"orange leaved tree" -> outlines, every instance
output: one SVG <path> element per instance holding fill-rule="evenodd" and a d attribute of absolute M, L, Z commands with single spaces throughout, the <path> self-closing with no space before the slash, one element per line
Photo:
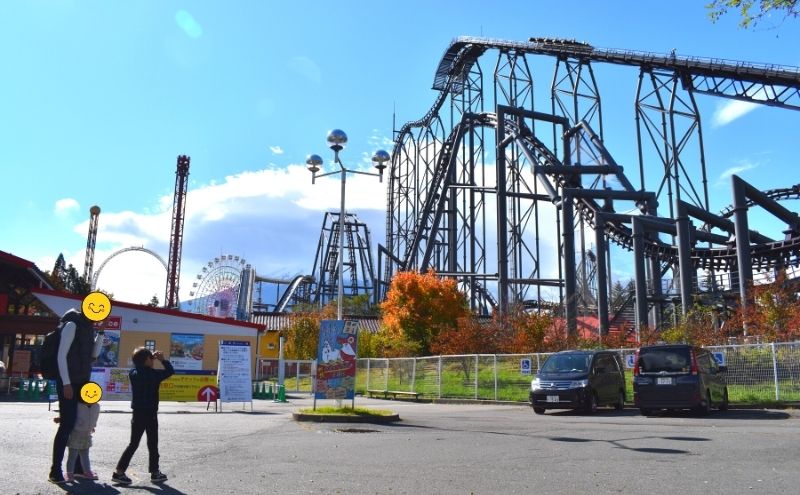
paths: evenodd
<path fill-rule="evenodd" d="M 384 352 L 388 355 L 396 355 L 401 352 L 407 355 L 429 355 L 431 351 L 431 344 L 441 332 L 455 329 L 459 318 L 466 317 L 469 313 L 465 296 L 457 288 L 455 280 L 438 278 L 432 270 L 424 274 L 413 272 L 398 272 L 392 280 L 386 299 L 381 306 L 383 317 L 383 340 L 386 346 L 385 350 L 393 349 L 400 352 Z"/>

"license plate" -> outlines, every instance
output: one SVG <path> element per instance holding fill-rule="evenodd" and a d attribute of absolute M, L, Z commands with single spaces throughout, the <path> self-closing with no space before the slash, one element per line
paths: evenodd
<path fill-rule="evenodd" d="M 657 380 L 657 385 L 671 385 L 672 383 L 672 378 L 670 377 L 658 377 Z"/>
<path fill-rule="evenodd" d="M 550 403 L 558 403 L 559 401 L 559 396 L 555 395 L 549 395 L 546 397 L 546 401 Z"/>

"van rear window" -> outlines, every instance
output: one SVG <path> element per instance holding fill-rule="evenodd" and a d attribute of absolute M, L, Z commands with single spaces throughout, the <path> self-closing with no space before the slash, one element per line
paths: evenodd
<path fill-rule="evenodd" d="M 689 349 L 687 348 L 675 348 L 671 349 L 641 349 L 639 357 L 639 367 L 641 373 L 676 372 L 689 372 L 691 363 Z"/>

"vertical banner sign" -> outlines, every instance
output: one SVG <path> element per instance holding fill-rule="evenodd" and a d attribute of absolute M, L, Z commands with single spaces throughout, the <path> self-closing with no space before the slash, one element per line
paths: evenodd
<path fill-rule="evenodd" d="M 201 334 L 185 334 L 171 333 L 170 360 L 176 370 L 202 370 L 204 350 L 204 336 Z"/>
<path fill-rule="evenodd" d="M 353 399 L 355 386 L 358 322 L 354 321 L 330 320 L 323 320 L 321 323 L 317 359 L 316 399 Z"/>
<path fill-rule="evenodd" d="M 219 347 L 218 381 L 219 385 L 219 399 L 224 402 L 252 402 L 252 384 L 250 343 L 246 341 L 221 341 Z"/>

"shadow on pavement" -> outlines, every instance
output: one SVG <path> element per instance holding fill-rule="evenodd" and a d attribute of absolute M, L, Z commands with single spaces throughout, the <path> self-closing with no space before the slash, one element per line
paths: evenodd
<path fill-rule="evenodd" d="M 726 411 L 713 411 L 709 414 L 705 416 L 697 414 L 687 410 L 669 411 L 654 411 L 649 417 L 681 418 L 688 417 L 702 420 L 702 419 L 745 420 L 785 420 L 791 418 L 792 414 L 782 411 L 758 409 L 734 409 Z"/>
<path fill-rule="evenodd" d="M 166 483 L 147 485 L 137 485 L 135 484 L 126 486 L 116 485 L 100 482 L 94 482 L 90 480 L 79 480 L 74 483 L 57 486 L 67 494 L 84 495 L 118 495 L 123 493 L 120 489 L 129 490 L 140 490 L 154 494 L 165 495 L 189 495 L 184 492 L 173 488 Z"/>
<path fill-rule="evenodd" d="M 725 411 L 713 410 L 706 416 L 699 415 L 689 410 L 656 410 L 647 417 L 683 418 L 708 419 L 751 420 L 785 420 L 791 418 L 791 414 L 784 411 L 761 409 L 737 409 Z M 546 414 L 561 417 L 590 417 L 595 416 L 604 418 L 611 417 L 617 417 L 621 418 L 642 416 L 638 409 L 630 408 L 621 411 L 613 410 L 599 409 L 595 415 L 589 415 L 580 411 L 572 410 L 548 410 Z"/>

